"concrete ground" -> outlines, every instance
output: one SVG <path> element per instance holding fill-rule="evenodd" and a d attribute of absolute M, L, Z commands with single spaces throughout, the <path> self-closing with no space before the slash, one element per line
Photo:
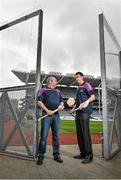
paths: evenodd
<path fill-rule="evenodd" d="M 61 145 L 61 155 L 65 163 L 61 164 L 60 164 L 56 162 L 52 159 L 52 149 L 51 145 L 47 145 L 47 150 L 46 157 L 42 166 L 37 166 L 36 164 L 36 160 L 30 160 L 12 157 L 1 154 L 0 155 L 0 179 L 108 179 L 121 179 L 121 152 L 116 155 L 113 159 L 109 161 L 105 161 L 101 156 L 101 145 L 93 145 L 94 157 L 94 161 L 88 164 L 81 164 L 80 160 L 73 159 L 73 155 L 79 154 L 78 153 L 78 149 L 77 145 Z"/>

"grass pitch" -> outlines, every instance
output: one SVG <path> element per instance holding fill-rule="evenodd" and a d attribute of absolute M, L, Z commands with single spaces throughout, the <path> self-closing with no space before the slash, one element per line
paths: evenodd
<path fill-rule="evenodd" d="M 66 133 L 75 133 L 76 132 L 75 121 L 73 120 L 61 120 L 61 132 Z M 103 128 L 102 129 L 103 123 L 102 121 L 95 121 L 91 120 L 90 123 L 90 130 L 91 134 L 100 134 L 101 133 Z"/>

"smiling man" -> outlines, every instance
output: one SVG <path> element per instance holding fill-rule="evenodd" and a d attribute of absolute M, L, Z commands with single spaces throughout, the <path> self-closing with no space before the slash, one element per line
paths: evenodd
<path fill-rule="evenodd" d="M 47 80 L 47 87 L 41 88 L 39 92 L 39 97 L 38 95 L 37 102 L 38 108 L 41 108 L 43 111 L 43 115 L 48 114 L 48 116 L 42 119 L 41 122 L 41 137 L 39 145 L 38 155 L 38 159 L 37 163 L 38 165 L 42 165 L 43 163 L 44 155 L 46 152 L 46 143 L 49 130 L 50 126 L 51 127 L 52 133 L 53 153 L 54 159 L 56 162 L 63 163 L 63 161 L 60 156 L 59 149 L 59 133 L 60 123 L 60 119 L 58 111 L 64 109 L 64 106 L 63 99 L 59 90 L 59 89 L 56 88 L 57 82 L 56 78 L 54 77 L 49 77 Z"/>

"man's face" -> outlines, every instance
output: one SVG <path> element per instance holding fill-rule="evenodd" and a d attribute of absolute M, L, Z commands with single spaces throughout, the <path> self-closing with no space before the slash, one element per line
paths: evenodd
<path fill-rule="evenodd" d="M 49 86 L 52 88 L 55 88 L 57 84 L 57 80 L 55 78 L 51 78 L 49 82 Z"/>
<path fill-rule="evenodd" d="M 83 83 L 84 79 L 84 77 L 79 75 L 80 74 L 78 74 L 74 76 L 75 80 L 79 85 Z"/>

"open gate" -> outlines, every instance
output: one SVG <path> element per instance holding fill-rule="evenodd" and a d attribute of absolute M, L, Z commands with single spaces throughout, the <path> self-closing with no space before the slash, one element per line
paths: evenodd
<path fill-rule="evenodd" d="M 103 14 L 99 14 L 99 22 L 100 42 L 100 57 L 101 67 L 102 97 L 103 118 L 103 132 L 104 144 L 103 148 L 104 156 L 105 159 L 109 159 L 115 155 L 115 154 L 121 150 L 121 48 L 106 19 Z"/>
<path fill-rule="evenodd" d="M 7 153 L 11 153 L 24 156 L 31 157 L 35 157 L 37 153 L 38 143 L 38 130 L 36 118 L 36 97 L 40 86 L 41 58 L 42 35 L 43 11 L 42 10 L 38 10 L 34 12 L 33 12 L 15 20 L 1 26 L 0 28 L 0 32 L 24 22 L 36 17 L 39 19 L 37 19 L 38 25 L 36 51 L 36 71 L 35 84 L 31 85 L 21 86 L 12 87 L 8 88 L 1 88 L 0 91 L 0 151 Z M 20 52 L 23 53 L 25 52 Z M 27 58 L 26 61 L 28 60 Z"/>

